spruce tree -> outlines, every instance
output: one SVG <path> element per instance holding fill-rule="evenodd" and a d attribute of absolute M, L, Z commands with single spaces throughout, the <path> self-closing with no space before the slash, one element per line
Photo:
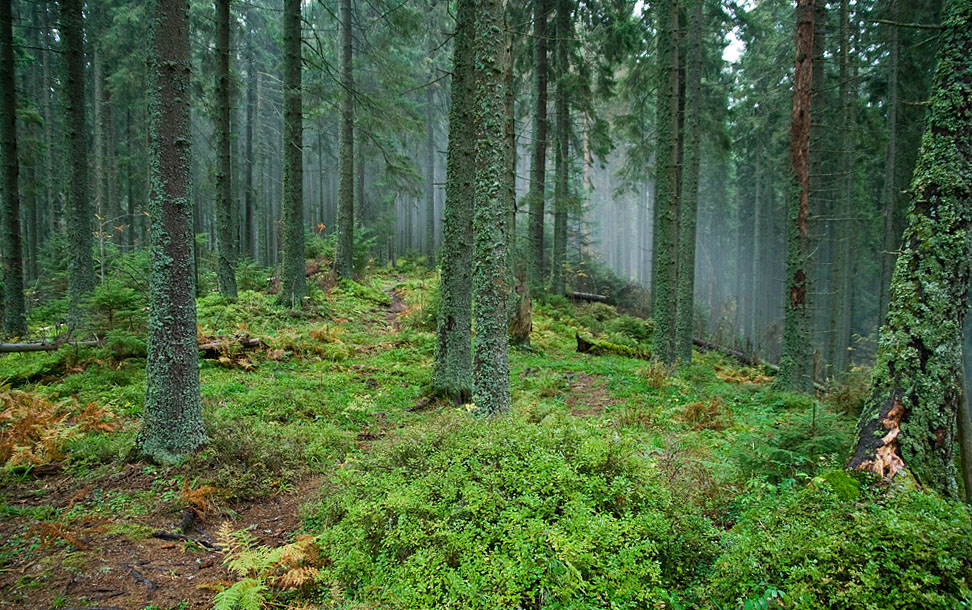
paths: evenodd
<path fill-rule="evenodd" d="M 473 69 L 474 6 L 472 0 L 462 0 L 458 6 L 454 42 L 446 174 L 446 196 L 442 247 L 440 252 L 441 274 L 433 381 L 435 391 L 461 404 L 471 399 L 472 383 L 471 327 L 471 300 L 473 253 L 473 198 L 476 167 L 474 161 L 476 132 L 474 128 Z"/>
<path fill-rule="evenodd" d="M 572 0 L 557 0 L 555 63 L 557 77 L 556 86 L 555 166 L 554 221 L 553 249 L 551 263 L 551 293 L 562 296 L 566 290 L 566 268 L 567 262 L 566 251 L 568 212 L 570 204 L 569 179 L 570 168 L 569 149 L 570 123 L 570 92 L 569 87 L 570 65 L 568 48 L 571 42 L 573 30 L 571 23 L 572 9 Z"/>
<path fill-rule="evenodd" d="M 281 301 L 292 307 L 299 307 L 307 293 L 304 257 L 302 143 L 303 131 L 302 114 L 301 67 L 301 0 L 285 0 L 284 7 L 284 220 L 284 265 Z"/>
<path fill-rule="evenodd" d="M 674 1 L 657 4 L 657 39 L 656 62 L 657 77 L 656 130 L 656 191 L 652 251 L 652 315 L 655 322 L 652 354 L 665 364 L 674 364 L 676 358 L 675 345 L 676 303 L 676 250 L 678 195 L 678 16 L 677 5 Z"/>
<path fill-rule="evenodd" d="M 872 382 L 858 425 L 858 442 L 849 466 L 889 478 L 906 471 L 922 486 L 952 497 L 957 495 L 954 460 L 955 422 L 962 396 L 962 331 L 972 270 L 972 139 L 972 96 L 968 95 L 972 74 L 972 0 L 949 0 L 939 41 L 938 63 L 921 146 L 910 190 L 911 206 L 891 284 L 889 311 L 881 330 Z"/>
<path fill-rule="evenodd" d="M 230 130 L 230 0 L 216 0 L 216 23 L 217 27 L 216 46 L 216 117 L 215 122 L 218 163 L 216 177 L 216 200 L 218 243 L 217 281 L 220 294 L 226 297 L 236 298 L 237 290 L 235 274 L 236 258 L 236 242 L 235 235 L 236 221 L 233 212 Z"/>
<path fill-rule="evenodd" d="M 503 144 L 506 125 L 503 55 L 505 41 L 502 0 L 459 0 L 474 4 L 473 21 L 475 30 L 474 47 L 474 85 L 473 121 L 475 128 L 475 181 L 473 227 L 474 244 L 473 289 L 475 336 L 473 401 L 482 413 L 493 415 L 508 412 L 511 402 L 509 379 L 507 316 L 508 284 L 506 226 L 508 221 L 507 200 L 507 153 Z"/>
<path fill-rule="evenodd" d="M 152 168 L 152 186 L 149 204 L 151 220 L 149 346 L 146 364 L 146 393 L 142 427 L 138 440 L 139 451 L 146 457 L 159 463 L 171 463 L 206 442 L 200 396 L 196 319 L 191 186 L 191 145 L 189 97 L 191 78 L 189 38 L 188 0 L 157 0 L 154 4 L 155 22 L 154 31 L 155 49 L 151 58 L 150 121 Z"/>
<path fill-rule="evenodd" d="M 20 217 L 19 174 L 16 116 L 15 71 L 13 47 L 11 0 L 0 0 L 0 142 L 3 148 L 2 216 L 0 220 L 3 239 L 2 253 L 3 259 L 3 331 L 6 336 L 25 336 L 27 332 L 25 312 L 23 266 Z"/>
<path fill-rule="evenodd" d="M 529 249 L 527 257 L 529 279 L 532 288 L 537 289 L 543 285 L 545 184 L 547 139 L 547 12 L 549 0 L 534 0 L 534 37 L 536 97 L 535 103 L 529 190 L 528 197 L 528 219 Z"/>
<path fill-rule="evenodd" d="M 793 102 L 790 137 L 791 164 L 797 187 L 797 196 L 791 200 L 787 232 L 786 293 L 782 356 L 775 386 L 787 390 L 809 392 L 813 390 L 813 359 L 811 337 L 811 313 L 809 293 L 810 250 L 809 246 L 810 148 L 811 110 L 814 38 L 814 0 L 798 0 L 796 12 L 796 53 Z"/>
<path fill-rule="evenodd" d="M 701 84 L 703 53 L 703 25 L 701 0 L 691 0 L 687 7 L 688 27 L 686 34 L 688 45 L 685 66 L 685 82 L 684 153 L 681 174 L 681 182 L 678 217 L 677 305 L 676 310 L 676 357 L 686 363 L 691 363 L 694 315 L 695 254 L 699 180 L 701 124 Z"/>
<path fill-rule="evenodd" d="M 66 212 L 66 228 L 69 242 L 68 277 L 69 315 L 72 326 L 76 326 L 81 322 L 84 299 L 94 289 L 95 283 L 92 251 L 93 211 L 89 200 L 87 123 L 85 105 L 85 64 L 86 60 L 84 40 L 83 0 L 61 0 L 60 30 L 66 71 L 65 76 L 65 111 L 66 151 L 69 158 L 70 172 L 68 189 L 69 195 Z"/>
<path fill-rule="evenodd" d="M 337 228 L 338 235 L 335 267 L 340 279 L 351 279 L 353 275 L 354 187 L 354 86 L 352 66 L 352 41 L 351 0 L 341 0 L 340 9 L 341 55 L 341 69 L 340 92 L 342 103 L 339 131 L 339 157 L 338 161 L 339 185 L 338 193 Z"/>

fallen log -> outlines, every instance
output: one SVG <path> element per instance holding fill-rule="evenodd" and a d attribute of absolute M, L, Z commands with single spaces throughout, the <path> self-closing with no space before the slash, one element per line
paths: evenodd
<path fill-rule="evenodd" d="M 50 341 L 26 343 L 0 343 L 0 353 L 15 353 L 26 352 L 49 351 L 55 351 L 64 346 L 85 347 L 92 347 L 100 345 L 99 340 L 89 340 L 85 341 Z"/>
<path fill-rule="evenodd" d="M 201 338 L 206 342 L 199 343 L 198 349 L 206 353 L 205 357 L 213 357 L 218 356 L 221 351 L 235 343 L 245 349 L 250 349 L 259 347 L 263 344 L 259 338 L 246 335 L 222 336 L 209 336 Z"/>
<path fill-rule="evenodd" d="M 585 353 L 593 355 L 616 355 L 645 360 L 651 360 L 651 354 L 644 350 L 640 350 L 626 346 L 603 341 L 596 340 L 592 337 L 584 337 L 580 332 L 576 333 L 577 349 L 578 353 Z"/>
<path fill-rule="evenodd" d="M 566 296 L 571 299 L 582 300 L 587 301 L 609 303 L 609 296 L 592 293 L 578 292 L 565 292 Z"/>
<path fill-rule="evenodd" d="M 779 367 L 771 363 L 761 360 L 754 354 L 748 355 L 738 350 L 725 346 L 720 345 L 697 337 L 693 337 L 693 344 L 704 351 L 717 351 L 734 357 L 741 363 L 747 366 L 757 366 L 767 369 L 775 374 L 779 372 Z M 826 393 L 829 389 L 824 384 L 814 381 L 814 388 L 818 391 Z"/>

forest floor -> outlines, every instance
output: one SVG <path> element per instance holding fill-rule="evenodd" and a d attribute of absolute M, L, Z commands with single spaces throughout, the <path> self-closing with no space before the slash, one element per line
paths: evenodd
<path fill-rule="evenodd" d="M 203 360 L 201 371 L 204 412 L 211 441 L 203 451 L 172 467 L 130 461 L 144 388 L 144 358 L 126 354 L 132 347 L 0 356 L 0 455 L 6 462 L 0 485 L 0 608 L 174 609 L 211 607 L 214 594 L 240 579 L 227 568 L 234 532 L 248 532 L 251 547 L 279 548 L 321 520 L 322 505 L 352 467 L 380 447 L 385 450 L 415 431 L 454 425 L 456 416 L 473 408 L 425 400 L 434 349 L 435 276 L 414 270 L 376 273 L 360 284 L 323 279 L 300 314 L 278 307 L 266 292 L 244 290 L 235 304 L 210 294 L 198 301 L 200 333 L 207 335 L 249 334 L 261 338 L 266 347 L 249 351 L 228 344 L 220 358 Z M 761 371 L 738 366 L 715 354 L 701 354 L 675 374 L 657 364 L 633 358 L 577 354 L 576 331 L 638 347 L 650 340 L 650 325 L 602 305 L 573 306 L 556 302 L 536 305 L 531 348 L 511 351 L 511 378 L 515 421 L 530 423 L 565 417 L 595 434 L 629 441 L 653 461 L 673 496 L 693 506 L 719 529 L 728 530 L 739 513 L 734 503 L 754 480 L 774 482 L 805 480 L 824 467 L 838 465 L 853 435 L 853 418 L 811 397 L 774 393 Z M 305 598 L 327 607 L 377 607 L 360 594 L 346 601 L 342 587 L 332 585 Z M 156 537 L 185 531 L 180 539 Z"/>

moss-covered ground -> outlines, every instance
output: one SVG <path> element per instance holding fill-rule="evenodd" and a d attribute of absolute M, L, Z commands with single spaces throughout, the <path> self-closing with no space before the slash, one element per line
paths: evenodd
<path fill-rule="evenodd" d="M 576 306 L 556 299 L 535 305 L 532 349 L 511 351 L 512 414 L 499 420 L 480 417 L 474 405 L 454 405 L 427 399 L 433 360 L 437 277 L 414 266 L 374 271 L 358 282 L 314 282 L 305 307 L 296 313 L 277 305 L 274 294 L 244 289 L 233 304 L 212 293 L 198 300 L 200 334 L 221 336 L 248 332 L 265 344 L 249 351 L 230 344 L 218 357 L 201 359 L 202 398 L 210 441 L 204 450 L 169 468 L 131 459 L 144 391 L 144 360 L 138 338 L 116 335 L 111 347 L 0 356 L 0 592 L 0 608 L 175 608 L 216 607 L 425 608 L 968 608 L 972 571 L 969 511 L 921 491 L 886 488 L 841 471 L 854 435 L 853 389 L 820 398 L 772 391 L 767 375 L 708 352 L 674 371 L 641 358 L 576 353 L 576 332 L 641 352 L 651 347 L 651 324 L 601 305 Z"/>

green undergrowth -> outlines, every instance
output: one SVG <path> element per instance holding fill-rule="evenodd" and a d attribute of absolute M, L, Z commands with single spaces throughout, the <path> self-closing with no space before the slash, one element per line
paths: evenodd
<path fill-rule="evenodd" d="M 322 560 L 303 573 L 301 587 L 283 596 L 339 608 L 771 608 L 961 608 L 969 597 L 969 517 L 965 508 L 917 491 L 892 491 L 843 475 L 865 372 L 855 371 L 830 398 L 774 392 L 764 371 L 740 366 L 715 353 L 698 354 L 675 370 L 625 354 L 650 352 L 653 323 L 602 304 L 572 305 L 557 297 L 535 301 L 531 348 L 510 350 L 513 414 L 490 420 L 426 399 L 434 354 L 438 277 L 420 262 L 403 259 L 395 269 L 376 270 L 354 282 L 337 282 L 319 260 L 306 305 L 297 312 L 278 305 L 268 271 L 246 263 L 239 298 L 231 302 L 210 291 L 198 300 L 199 333 L 205 336 L 251 335 L 262 340 L 260 349 L 243 349 L 229 340 L 221 358 L 199 360 L 208 445 L 171 468 L 127 463 L 141 418 L 145 365 L 137 299 L 119 266 L 114 287 L 99 294 L 102 324 L 111 324 L 108 346 L 0 356 L 0 391 L 34 393 L 50 401 L 69 401 L 73 415 L 92 405 L 110 426 L 79 426 L 75 415 L 48 424 L 73 427 L 50 457 L 91 493 L 70 509 L 31 513 L 16 504 L 7 490 L 43 496 L 47 482 L 26 466 L 0 468 L 0 514 L 65 526 L 89 515 L 123 517 L 122 530 L 158 511 L 171 520 L 194 489 L 213 488 L 213 505 L 226 509 L 299 488 L 304 480 L 322 480 L 321 492 L 306 494 L 303 530 L 316 538 Z M 38 550 L 38 535 L 25 523 L 0 548 L 0 562 Z M 626 349 L 600 355 L 577 353 L 577 333 Z M 152 475 L 143 489 L 113 489 L 109 481 L 133 469 Z M 50 326 L 59 309 L 54 305 L 31 314 L 32 329 Z M 278 584 L 267 576 L 256 584 L 271 592 Z M 13 425 L 0 417 L 0 433 Z"/>

